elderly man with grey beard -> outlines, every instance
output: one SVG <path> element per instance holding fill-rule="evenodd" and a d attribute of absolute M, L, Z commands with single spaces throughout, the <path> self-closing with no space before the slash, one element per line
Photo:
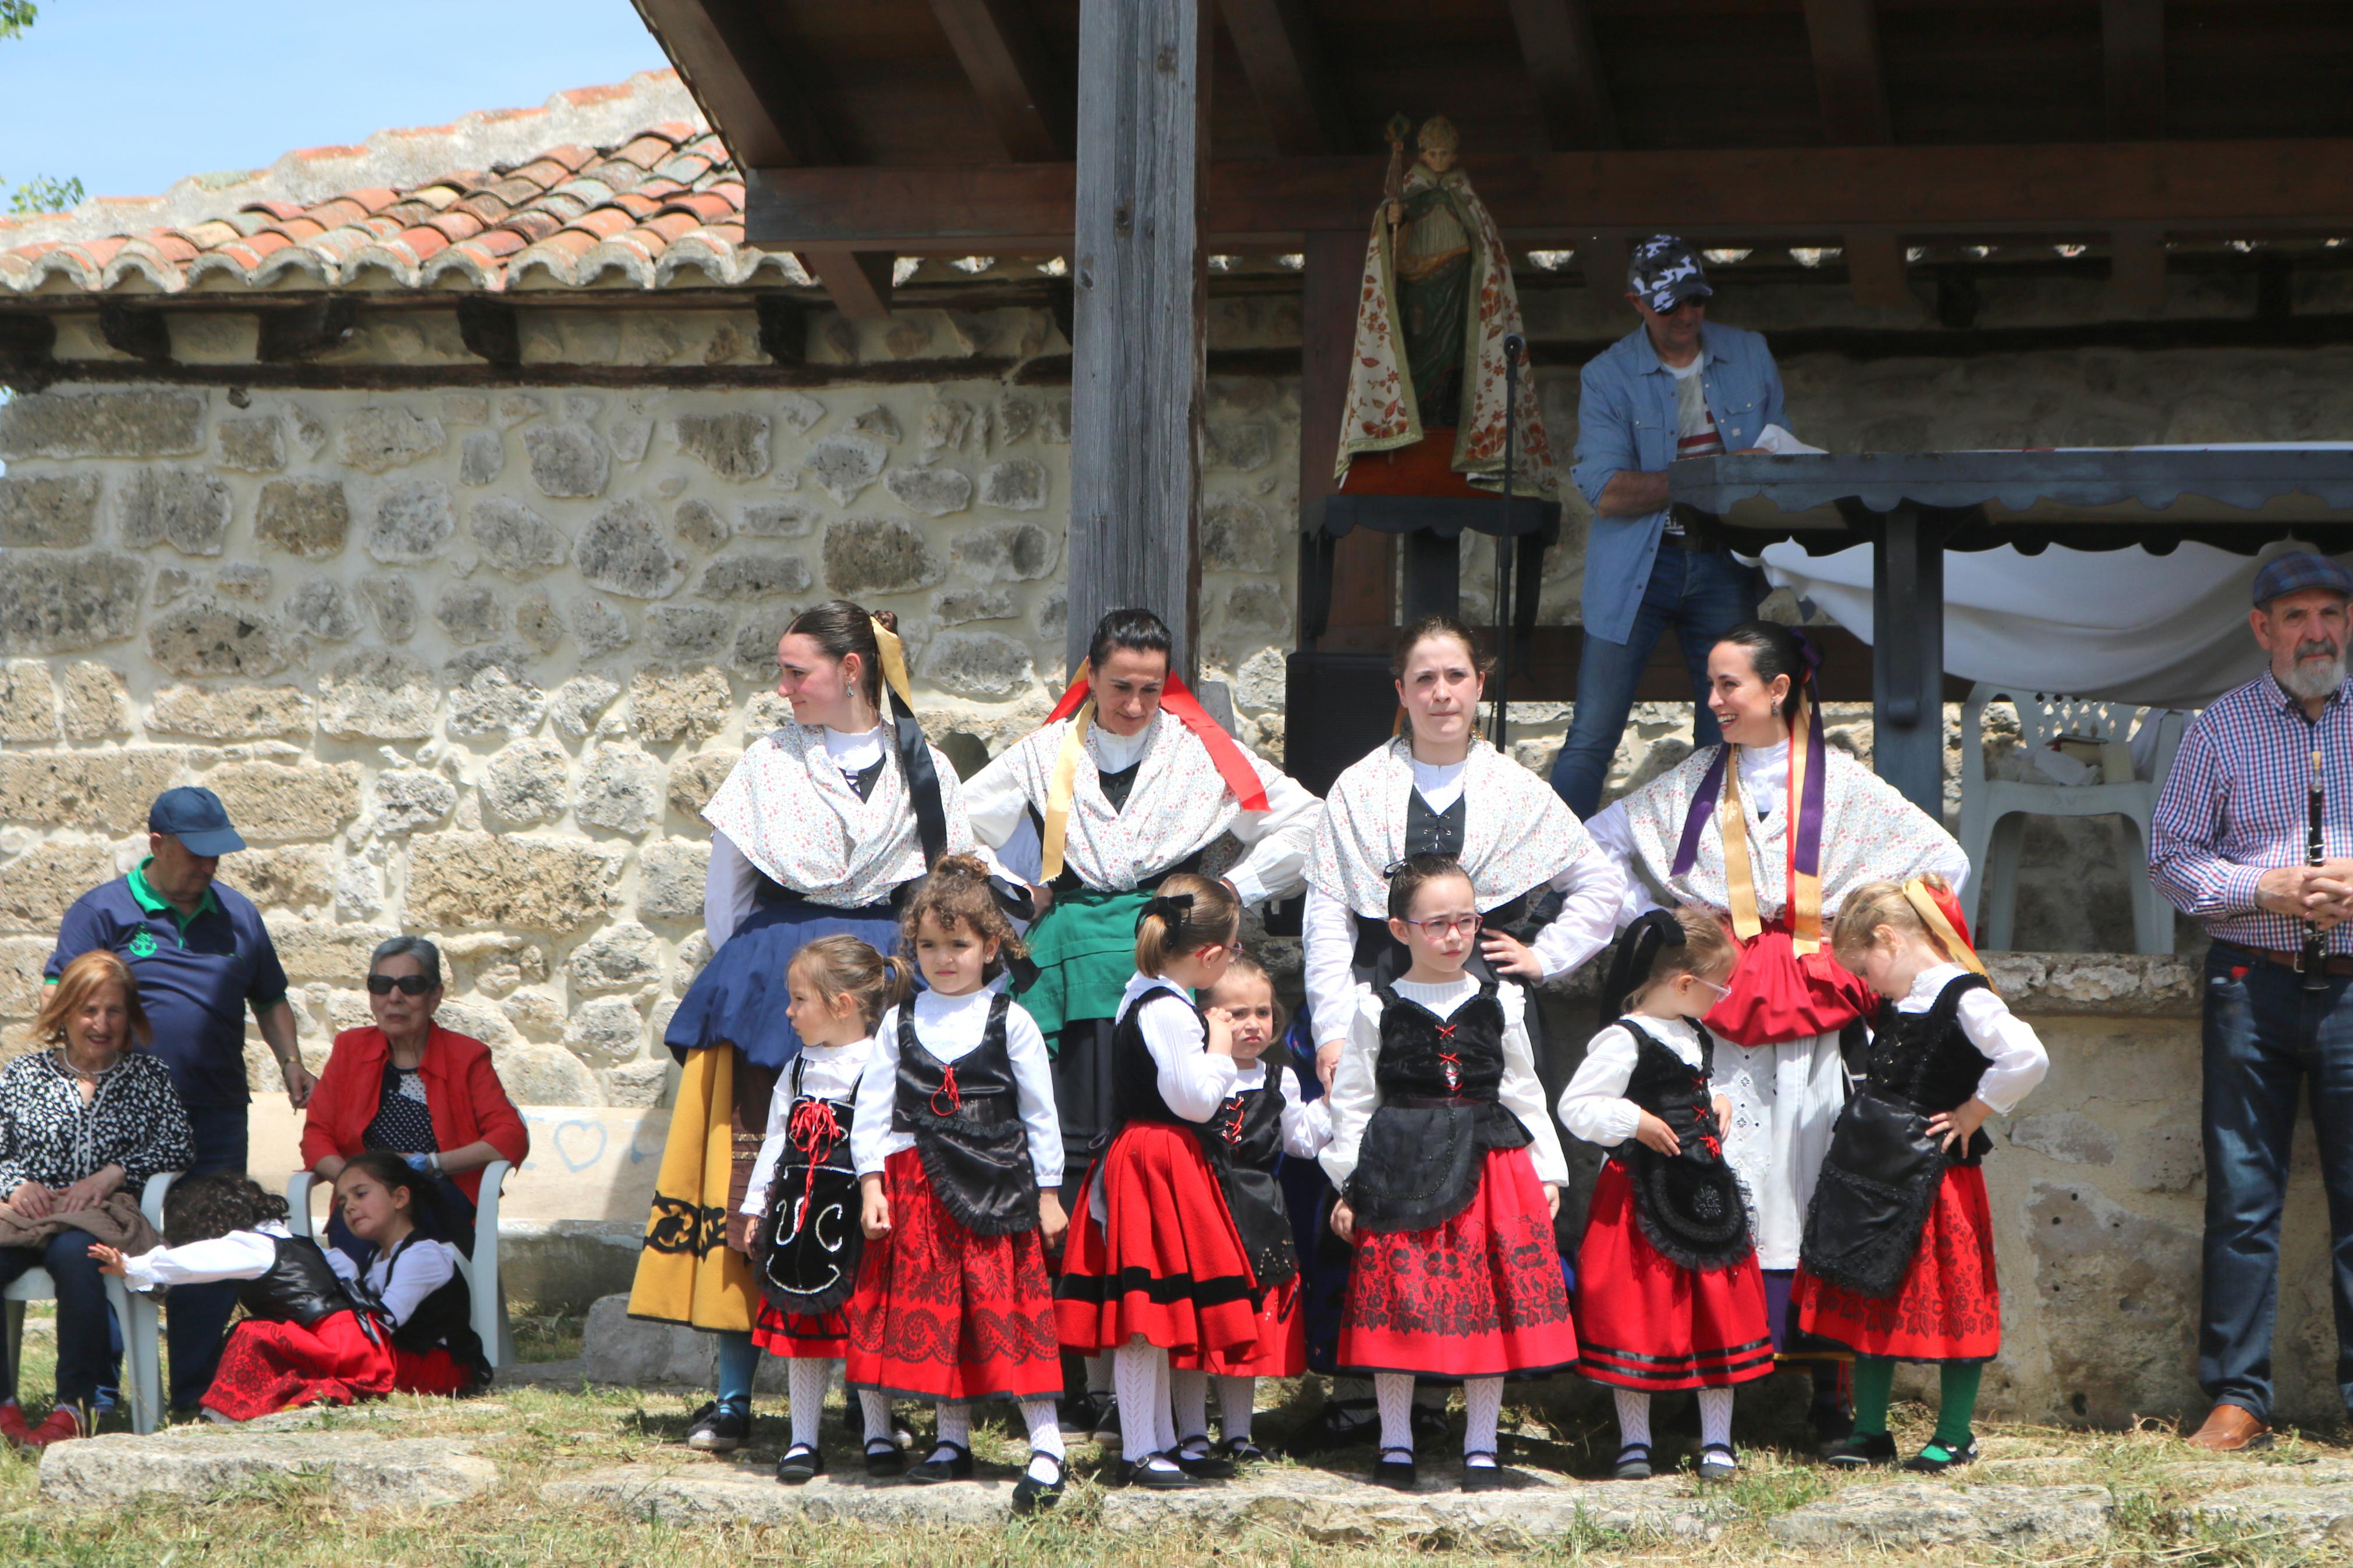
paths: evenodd
<path fill-rule="evenodd" d="M 2353 716 L 2345 663 L 2353 572 L 2322 555 L 2299 551 L 2270 561 L 2254 577 L 2252 630 L 2270 661 L 2264 674 L 2211 704 L 2189 728 L 2153 816 L 2149 849 L 2154 883 L 2213 937 L 2203 976 L 2203 1140 L 2207 1188 L 2198 1375 L 2213 1408 L 2188 1441 L 2207 1451 L 2230 1452 L 2269 1444 L 2280 1227 L 2299 1089 L 2307 1079 L 2334 1240 L 2331 1265 L 2340 1394 L 2353 1409 L 2353 1008 L 2347 996 L 2353 966 Z M 2310 841 L 2315 811 L 2322 823 L 2319 847 Z"/>

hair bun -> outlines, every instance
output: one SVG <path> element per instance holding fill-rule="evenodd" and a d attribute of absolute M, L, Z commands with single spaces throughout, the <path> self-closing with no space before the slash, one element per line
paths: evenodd
<path fill-rule="evenodd" d="M 872 619 L 884 629 L 894 634 L 898 632 L 898 617 L 893 610 L 882 609 L 871 612 Z"/>

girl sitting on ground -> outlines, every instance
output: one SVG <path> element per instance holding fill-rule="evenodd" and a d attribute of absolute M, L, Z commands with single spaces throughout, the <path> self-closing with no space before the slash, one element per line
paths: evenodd
<path fill-rule="evenodd" d="M 333 1198 L 352 1233 L 375 1249 L 364 1271 L 345 1254 L 290 1232 L 285 1202 L 238 1173 L 216 1173 L 185 1178 L 165 1200 L 165 1246 L 132 1258 L 99 1244 L 90 1249 L 103 1269 L 141 1290 L 236 1279 L 247 1317 L 231 1331 L 202 1406 L 215 1421 L 239 1422 L 310 1403 L 348 1404 L 394 1392 L 451 1394 L 478 1391 L 491 1372 L 470 1324 L 470 1300 L 452 1245 L 419 1235 L 415 1215 L 429 1182 L 396 1154 L 371 1151 L 350 1159 L 337 1177 Z"/>

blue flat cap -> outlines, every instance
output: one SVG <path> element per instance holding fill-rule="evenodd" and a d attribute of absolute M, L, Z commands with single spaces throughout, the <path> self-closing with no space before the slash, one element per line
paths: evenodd
<path fill-rule="evenodd" d="M 2332 558 L 2312 552 L 2299 551 L 2282 554 L 2261 567 L 2253 583 L 2253 602 L 2257 607 L 2284 595 L 2309 589 L 2324 589 L 2353 600 L 2353 573 Z"/>
<path fill-rule="evenodd" d="M 183 786 L 167 790 L 156 798 L 150 809 L 149 830 L 176 837 L 190 853 L 201 857 L 216 857 L 245 849 L 246 843 L 234 828 L 220 797 L 207 788 Z"/>

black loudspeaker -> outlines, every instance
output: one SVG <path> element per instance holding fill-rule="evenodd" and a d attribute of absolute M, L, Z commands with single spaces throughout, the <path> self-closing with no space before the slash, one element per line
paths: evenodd
<path fill-rule="evenodd" d="M 1377 654 L 1350 654 L 1301 650 L 1287 656 L 1284 771 L 1314 795 L 1324 796 L 1341 772 L 1373 750 L 1392 733 L 1398 707 L 1388 657 Z"/>

